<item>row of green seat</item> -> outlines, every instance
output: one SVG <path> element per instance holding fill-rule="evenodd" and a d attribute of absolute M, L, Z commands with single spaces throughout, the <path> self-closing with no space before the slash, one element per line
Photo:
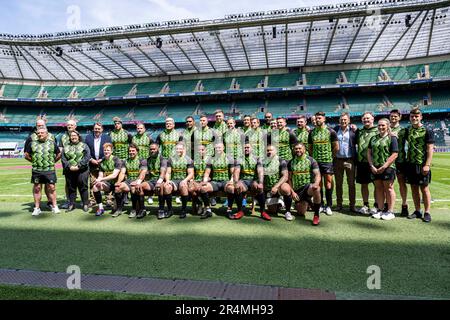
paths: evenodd
<path fill-rule="evenodd" d="M 412 79 L 416 79 L 418 74 L 424 66 L 416 64 L 415 66 L 360 69 L 348 70 L 344 72 L 348 83 L 370 83 L 377 82 L 382 69 L 386 71 L 392 80 L 397 81 Z M 235 79 L 240 89 L 246 89 L 257 88 L 259 83 L 263 83 L 266 76 L 246 76 L 244 77 L 230 77 L 200 80 L 203 86 L 203 91 L 227 90 L 231 88 L 232 80 Z M 120 97 L 128 95 L 136 84 L 126 83 L 104 86 L 77 86 L 76 89 L 79 98 L 92 98 L 103 95 L 107 97 Z M 20 85 L 14 85 L 6 84 L 2 97 L 9 98 L 37 98 L 42 88 L 38 86 Z M 323 85 L 336 84 L 336 79 L 340 77 L 340 71 L 326 71 L 322 72 L 312 72 L 306 74 L 306 85 Z M 268 75 L 268 87 L 291 87 L 296 85 L 297 81 L 301 79 L 301 74 L 296 73 Z M 181 81 L 170 81 L 167 89 L 169 93 L 188 92 L 195 92 L 198 80 L 183 80 Z M 149 82 L 147 83 L 139 83 L 136 87 L 135 95 L 158 94 L 164 87 L 166 82 Z M 50 99 L 63 99 L 69 97 L 75 87 L 71 86 L 54 86 L 45 88 Z M 450 77 L 450 61 L 429 64 L 431 77 Z"/>
<path fill-rule="evenodd" d="M 126 106 L 117 106 L 105 107 L 101 106 L 68 108 L 47 107 L 43 109 L 26 107 L 11 107 L 3 109 L 1 123 L 20 123 L 33 124 L 37 116 L 45 114 L 50 123 L 62 123 L 73 117 L 82 123 L 92 124 L 97 121 L 112 123 L 112 117 L 119 116 L 125 121 L 160 121 L 167 117 L 173 117 L 178 122 L 182 122 L 187 115 L 193 115 L 198 116 L 202 114 L 212 115 L 217 109 L 221 109 L 228 115 L 260 115 L 269 110 L 277 116 L 286 116 L 303 113 L 314 113 L 318 111 L 333 112 L 350 111 L 348 112 L 385 111 L 395 108 L 403 110 L 408 110 L 415 106 L 419 106 L 423 108 L 450 108 L 450 93 L 443 89 L 433 89 L 428 92 L 424 90 L 420 90 L 400 92 L 347 94 L 307 95 L 298 98 L 260 99 L 252 99 L 233 102 L 213 102 L 197 103 L 193 102 L 183 103 L 161 103 L 143 106 L 130 107 Z M 428 104 L 424 104 L 424 100 L 428 99 Z"/>

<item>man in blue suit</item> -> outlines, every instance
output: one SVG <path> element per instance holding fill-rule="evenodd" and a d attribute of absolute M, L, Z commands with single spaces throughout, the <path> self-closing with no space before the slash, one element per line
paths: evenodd
<path fill-rule="evenodd" d="M 99 166 L 101 162 L 104 157 L 103 146 L 107 143 L 111 143 L 111 139 L 109 135 L 103 133 L 104 129 L 101 123 L 98 122 L 94 124 L 93 132 L 88 134 L 85 139 L 85 143 L 86 143 L 90 150 L 91 158 L 89 164 L 91 178 L 91 182 L 98 177 L 99 170 Z M 92 185 L 91 188 L 91 199 L 93 199 L 92 190 Z"/>

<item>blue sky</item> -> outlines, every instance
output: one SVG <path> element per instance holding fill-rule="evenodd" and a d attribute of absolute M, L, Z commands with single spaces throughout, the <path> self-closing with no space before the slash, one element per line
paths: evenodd
<path fill-rule="evenodd" d="M 157 22 L 187 18 L 198 18 L 202 20 L 222 18 L 227 14 L 284 9 L 299 7 L 307 7 L 321 4 L 351 2 L 347 0 L 249 0 L 245 1 L 227 0 L 58 0 L 0 0 L 0 33 L 21 34 L 37 34 L 78 29 L 123 25 L 148 22 Z"/>

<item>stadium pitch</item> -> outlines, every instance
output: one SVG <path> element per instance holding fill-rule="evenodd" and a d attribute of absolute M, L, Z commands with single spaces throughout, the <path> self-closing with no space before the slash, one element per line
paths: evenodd
<path fill-rule="evenodd" d="M 328 290 L 335 292 L 338 299 L 373 298 L 391 296 L 407 298 L 450 299 L 450 281 L 448 275 L 450 264 L 450 199 L 448 195 L 450 183 L 450 154 L 435 154 L 432 167 L 433 179 L 431 184 L 433 221 L 429 224 L 398 217 L 391 221 L 383 221 L 345 212 L 323 217 L 320 227 L 314 229 L 310 223 L 313 214 L 308 213 L 306 219 L 298 217 L 292 222 L 287 222 L 281 215 L 269 223 L 249 214 L 241 221 L 231 221 L 226 218 L 224 208 L 216 207 L 214 217 L 206 221 L 190 214 L 184 221 L 174 217 L 159 222 L 155 215 L 156 207 L 150 207 L 151 215 L 141 221 L 128 219 L 126 215 L 114 219 L 107 215 L 96 218 L 93 213 L 84 213 L 79 209 L 70 213 L 52 214 L 49 210 L 36 219 L 31 216 L 32 198 L 30 179 L 31 170 L 24 159 L 4 159 L 0 161 L 0 269 L 16 269 L 42 271 L 65 272 L 69 265 L 78 265 L 82 273 L 175 279 L 221 281 L 229 283 L 264 285 Z M 13 297 L 42 298 L 64 293 L 58 289 L 34 289 L 25 294 L 22 287 L 0 286 L 0 299 Z M 379 266 L 381 271 L 380 289 L 371 290 L 367 287 L 369 266 Z M 93 295 L 78 293 L 84 299 L 123 299 L 123 295 Z M 57 186 L 58 200 L 63 201 L 64 181 L 58 169 L 59 179 Z M 397 200 L 396 212 L 401 208 Z M 77 298 L 71 293 L 68 298 Z"/>

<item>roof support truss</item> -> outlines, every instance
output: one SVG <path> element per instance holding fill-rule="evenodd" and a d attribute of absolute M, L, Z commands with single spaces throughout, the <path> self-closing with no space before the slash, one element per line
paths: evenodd
<path fill-rule="evenodd" d="M 393 18 L 394 14 L 391 14 L 383 27 L 380 31 L 378 35 L 367 53 L 362 62 L 366 62 L 367 59 L 375 46 L 382 35 L 383 33 L 389 25 L 392 18 Z"/>
<path fill-rule="evenodd" d="M 17 67 L 21 76 L 21 78 L 24 78 L 22 71 L 18 62 L 17 58 L 13 49 L 11 45 L 10 44 L 10 48 L 12 53 Z"/>
<path fill-rule="evenodd" d="M 411 41 L 410 45 L 403 58 L 404 59 L 406 59 L 409 54 L 410 51 L 421 29 L 424 22 L 425 22 L 427 15 L 428 17 L 429 10 L 427 10 L 423 18 L 419 27 L 416 32 L 412 41 Z"/>
<path fill-rule="evenodd" d="M 160 51 L 170 62 L 181 74 L 185 74 L 184 73 L 174 62 L 167 54 L 164 50 L 161 49 L 163 48 L 158 48 Z M 148 38 L 153 42 L 154 42 L 152 38 L 149 35 Z"/>
<path fill-rule="evenodd" d="M 31 69 L 35 74 L 38 78 L 40 80 L 42 80 L 41 76 L 39 74 L 35 69 L 32 64 L 28 61 L 27 57 L 23 54 L 22 53 L 18 47 L 14 47 L 20 52 L 21 52 L 22 55 L 27 64 L 29 65 Z"/>
<path fill-rule="evenodd" d="M 365 15 L 361 22 L 356 33 L 352 40 L 352 41 L 349 48 L 343 61 L 344 64 L 348 58 L 349 55 L 358 36 L 361 30 L 363 25 L 364 25 L 366 19 Z"/>
<path fill-rule="evenodd" d="M 117 50 L 133 63 L 140 68 L 143 72 L 149 76 L 151 76 L 151 74 L 138 62 L 132 57 L 118 47 L 117 46 Z"/>
<path fill-rule="evenodd" d="M 241 28 L 237 28 L 240 41 L 245 55 L 248 66 L 248 67 L 251 71 L 252 68 L 250 64 L 246 48 L 243 41 L 242 36 L 240 29 Z"/>
<path fill-rule="evenodd" d="M 199 69 L 196 66 L 191 59 L 178 43 L 176 39 L 172 36 L 174 35 L 170 35 L 171 38 L 176 45 L 183 54 L 187 59 L 196 71 L 198 73 L 200 73 Z"/>
<path fill-rule="evenodd" d="M 231 71 L 234 71 L 234 69 L 228 56 L 226 53 L 226 51 L 220 39 L 218 32 L 214 32 L 215 36 L 218 41 L 222 51 L 231 69 Z"/>
<path fill-rule="evenodd" d="M 264 27 L 262 25 L 261 28 L 261 34 L 263 42 L 264 47 L 265 59 L 266 63 L 266 67 L 269 68 L 268 54 L 267 49 L 265 37 Z"/>
<path fill-rule="evenodd" d="M 433 9 L 433 14 L 431 19 L 431 23 L 429 35 L 427 50 L 427 56 L 429 56 L 431 44 L 433 31 L 434 24 L 435 18 L 436 9 Z"/>
<path fill-rule="evenodd" d="M 209 57 L 202 46 L 201 45 L 198 39 L 195 34 L 195 33 L 192 32 L 192 34 L 194 38 L 195 39 L 197 44 L 205 56 L 211 66 L 215 73 L 216 72 L 217 72 L 216 68 L 215 67 L 211 61 Z"/>
<path fill-rule="evenodd" d="M 50 57 L 65 71 L 69 76 L 72 80 L 76 80 L 66 68 L 52 55 L 54 54 L 50 54 Z M 52 50 L 47 50 L 49 49 L 44 46 L 42 46 L 43 49 L 47 51 L 51 51 L 52 53 Z"/>
<path fill-rule="evenodd" d="M 331 37 L 328 45 L 327 48 L 326 54 L 324 59 L 323 64 L 327 64 L 326 63 L 329 53 L 334 37 L 339 21 L 339 19 L 337 19 L 335 24 L 334 25 Z"/>
<path fill-rule="evenodd" d="M 24 47 L 19 47 L 23 50 L 36 62 L 45 70 L 53 77 L 57 80 L 62 80 L 60 79 L 56 76 L 46 67 L 38 60 L 25 49 Z"/>
<path fill-rule="evenodd" d="M 312 31 L 313 23 L 313 21 L 311 21 L 309 26 L 309 30 L 307 44 L 306 51 L 305 55 L 304 66 L 306 66 L 308 58 L 310 43 Z"/>
<path fill-rule="evenodd" d="M 137 50 L 141 52 L 145 57 L 151 61 L 154 66 L 158 69 L 165 75 L 167 75 L 166 71 L 161 68 L 147 53 L 138 46 L 136 46 Z M 133 43 L 128 37 L 127 40 L 131 43 Z"/>

